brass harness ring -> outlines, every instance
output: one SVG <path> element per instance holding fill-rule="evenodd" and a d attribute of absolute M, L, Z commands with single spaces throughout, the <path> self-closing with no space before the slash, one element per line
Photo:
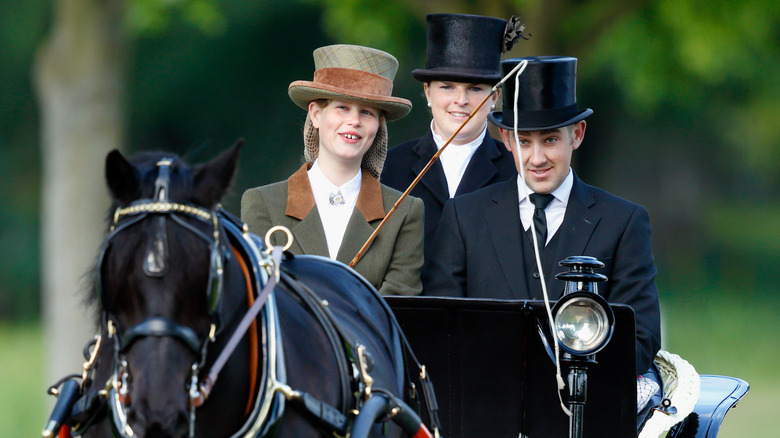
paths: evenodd
<path fill-rule="evenodd" d="M 265 254 L 270 254 L 273 248 L 270 241 L 270 238 L 273 233 L 277 231 L 281 231 L 285 233 L 287 240 L 285 244 L 282 249 L 284 251 L 288 250 L 291 246 L 293 241 L 293 236 L 289 229 L 283 226 L 278 225 L 269 229 L 266 234 L 264 240 L 266 247 Z"/>

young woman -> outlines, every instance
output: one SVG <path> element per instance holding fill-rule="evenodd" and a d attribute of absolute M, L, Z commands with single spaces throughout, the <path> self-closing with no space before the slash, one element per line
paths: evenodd
<path fill-rule="evenodd" d="M 381 182 L 404 192 L 434 155 L 468 118 L 500 79 L 499 65 L 501 53 L 510 49 L 519 36 L 522 29 L 514 18 L 508 22 L 498 18 L 459 14 L 431 14 L 427 16 L 428 32 L 426 68 L 413 70 L 413 77 L 422 82 L 426 100 L 432 115 L 431 127 L 423 136 L 394 147 L 389 151 Z M 486 117 L 499 99 L 497 91 L 459 132 L 413 190 L 411 194 L 422 199 L 425 205 L 425 255 L 427 260 L 445 201 L 453 197 L 473 191 L 514 176 L 516 172 L 511 155 L 501 142 L 494 140 L 487 131 Z"/>
<path fill-rule="evenodd" d="M 392 55 L 372 48 L 350 45 L 332 45 L 314 50 L 315 70 L 313 81 L 296 81 L 290 84 L 288 92 L 294 103 L 308 111 L 304 129 L 304 156 L 307 162 L 286 181 L 246 190 L 242 198 L 241 215 L 251 231 L 262 236 L 274 225 L 283 225 L 292 231 L 294 241 L 290 249 L 293 253 L 322 255 L 346 263 L 350 262 L 402 194 L 378 182 L 387 151 L 387 135 L 386 120 L 402 119 L 411 109 L 411 101 L 392 96 L 392 81 L 398 68 L 398 62 Z M 423 263 L 423 205 L 421 200 L 408 196 L 388 220 L 354 268 L 383 294 L 415 295 L 421 293 L 420 271 Z M 283 243 L 285 238 L 276 233 L 271 241 Z"/>

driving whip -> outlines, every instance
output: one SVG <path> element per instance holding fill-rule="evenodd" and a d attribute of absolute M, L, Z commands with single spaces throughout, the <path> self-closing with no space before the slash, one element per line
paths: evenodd
<path fill-rule="evenodd" d="M 349 264 L 350 267 L 354 267 L 370 246 L 373 241 L 388 219 L 394 212 L 400 204 L 416 185 L 423 175 L 424 175 L 454 138 L 481 108 L 488 99 L 511 77 L 516 73 L 521 74 L 527 64 L 527 60 L 523 60 L 493 87 L 490 92 L 470 114 L 467 118 L 433 156 L 395 203 Z"/>

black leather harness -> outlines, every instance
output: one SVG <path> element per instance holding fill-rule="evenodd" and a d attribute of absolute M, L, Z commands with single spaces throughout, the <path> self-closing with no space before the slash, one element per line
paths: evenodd
<path fill-rule="evenodd" d="M 146 219 L 156 220 L 157 226 L 148 246 L 143 270 L 147 276 L 161 276 L 168 270 L 167 253 L 166 219 L 171 220 L 208 242 L 211 253 L 207 293 L 212 324 L 211 333 L 203 340 L 191 328 L 162 317 L 151 317 L 119 333 L 111 315 L 104 312 L 103 319 L 104 327 L 113 341 L 114 351 L 113 375 L 106 384 L 107 394 L 99 395 L 100 403 L 95 402 L 96 391 L 85 387 L 91 380 L 92 365 L 86 367 L 82 377 L 81 398 L 75 405 L 91 412 L 73 412 L 68 405 L 69 418 L 90 419 L 72 426 L 74 436 L 83 433 L 96 419 L 96 413 L 106 411 L 101 407 L 106 404 L 111 408 L 114 430 L 119 436 L 128 437 L 134 435 L 127 422 L 124 399 L 128 392 L 126 364 L 121 357 L 137 339 L 150 336 L 178 339 L 200 358 L 194 365 L 189 393 L 191 407 L 190 436 L 194 436 L 195 409 L 209 396 L 198 376 L 205 366 L 207 348 L 221 329 L 222 282 L 228 244 L 232 245 L 244 258 L 249 268 L 255 296 L 265 287 L 278 287 L 297 299 L 310 311 L 322 328 L 337 359 L 341 400 L 337 408 L 287 385 L 282 342 L 275 297 L 271 293 L 258 313 L 262 334 L 263 365 L 254 405 L 246 422 L 232 437 L 264 437 L 282 416 L 286 401 L 313 420 L 322 428 L 337 435 L 346 436 L 356 413 L 375 391 L 369 371 L 371 358 L 363 346 L 350 339 L 328 307 L 312 290 L 284 270 L 282 260 L 271 260 L 270 252 L 260 251 L 263 246 L 258 237 L 249 233 L 242 222 L 223 210 L 206 210 L 197 206 L 167 201 L 170 160 L 161 160 L 158 164 L 158 175 L 155 185 L 155 199 L 137 201 L 128 206 L 116 210 L 112 227 L 102 246 L 97 267 L 97 291 L 106 309 L 101 274 L 102 264 L 115 236 Z M 425 369 L 417 362 L 392 313 L 379 297 L 391 322 L 400 334 L 408 358 L 412 359 L 420 371 L 420 382 L 434 429 L 438 430 L 439 424 L 433 388 L 425 373 Z M 211 236 L 182 217 L 195 218 L 210 226 Z M 405 406 L 404 415 L 414 415 L 403 402 L 388 394 L 388 400 L 398 407 Z M 96 346 L 92 354 L 92 363 L 100 347 Z M 216 377 L 210 374 L 211 382 L 205 382 L 213 385 Z"/>

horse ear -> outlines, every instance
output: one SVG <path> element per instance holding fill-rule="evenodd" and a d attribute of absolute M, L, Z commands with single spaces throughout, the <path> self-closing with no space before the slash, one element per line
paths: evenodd
<path fill-rule="evenodd" d="M 195 187 L 195 202 L 205 207 L 212 208 L 218 204 L 230 186 L 237 166 L 239 152 L 243 144 L 243 139 L 240 139 L 233 147 L 227 150 L 206 164 L 200 166 L 195 169 L 194 179 Z"/>
<path fill-rule="evenodd" d="M 106 158 L 105 177 L 109 188 L 114 199 L 121 203 L 128 203 L 139 197 L 140 192 L 139 189 L 138 173 L 134 167 L 118 150 L 114 149 L 108 153 Z"/>

